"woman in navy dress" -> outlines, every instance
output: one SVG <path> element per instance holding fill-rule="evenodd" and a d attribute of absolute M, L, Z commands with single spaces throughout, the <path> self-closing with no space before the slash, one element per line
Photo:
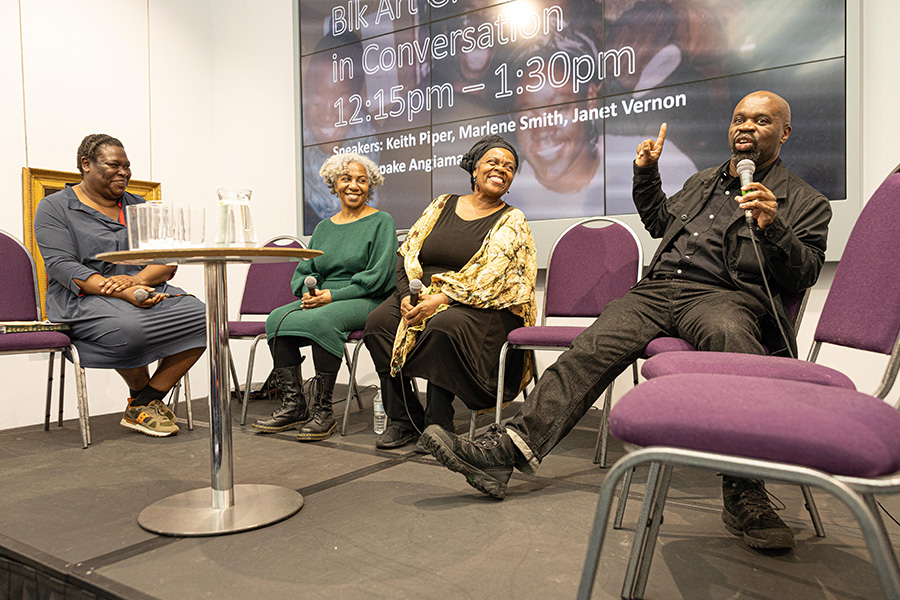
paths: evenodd
<path fill-rule="evenodd" d="M 82 367 L 115 368 L 129 387 L 129 402 L 120 424 L 157 438 L 172 435 L 178 432 L 174 414 L 161 401 L 202 354 L 206 345 L 204 304 L 192 296 L 168 297 L 186 292 L 167 283 L 176 267 L 121 265 L 95 259 L 97 253 L 128 250 L 124 207 L 145 201 L 125 191 L 131 176 L 130 163 L 120 140 L 104 134 L 93 134 L 84 138 L 78 150 L 77 161 L 83 182 L 46 197 L 38 204 L 34 224 L 35 234 L 48 274 L 47 313 L 50 320 L 70 324 L 69 334 L 80 355 Z M 162 292 L 141 302 L 135 298 L 136 290 Z M 158 360 L 159 364 L 152 376 L 147 365 Z"/>

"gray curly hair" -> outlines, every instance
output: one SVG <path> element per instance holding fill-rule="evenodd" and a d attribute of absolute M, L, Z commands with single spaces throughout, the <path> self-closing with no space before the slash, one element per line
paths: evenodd
<path fill-rule="evenodd" d="M 350 163 L 356 163 L 362 166 L 366 170 L 369 181 L 369 187 L 370 191 L 383 184 L 384 178 L 379 168 L 372 160 L 365 156 L 355 153 L 340 153 L 331 156 L 325 161 L 320 169 L 319 174 L 328 187 L 332 194 L 337 194 L 335 183 L 340 176 L 348 172 L 348 167 Z"/>

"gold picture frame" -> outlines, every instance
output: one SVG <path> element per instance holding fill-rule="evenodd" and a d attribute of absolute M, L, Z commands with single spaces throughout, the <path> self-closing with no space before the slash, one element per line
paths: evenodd
<path fill-rule="evenodd" d="M 47 277 L 43 261 L 34 236 L 34 217 L 38 204 L 45 196 L 62 190 L 69 184 L 81 183 L 81 173 L 23 167 L 23 198 L 24 244 L 31 253 L 34 259 L 37 273 L 42 317 L 46 318 L 45 300 L 47 285 Z M 162 201 L 161 183 L 132 179 L 125 191 L 142 197 L 149 201 Z"/>

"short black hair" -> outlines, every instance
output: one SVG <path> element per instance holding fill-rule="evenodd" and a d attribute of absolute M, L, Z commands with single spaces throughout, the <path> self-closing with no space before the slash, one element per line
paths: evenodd
<path fill-rule="evenodd" d="M 115 138 L 106 134 L 90 134 L 83 139 L 78 149 L 76 160 L 78 170 L 83 176 L 84 172 L 81 163 L 81 158 L 86 157 L 89 161 L 93 162 L 97 159 L 100 148 L 105 145 L 116 146 L 124 149 L 122 142 Z"/>

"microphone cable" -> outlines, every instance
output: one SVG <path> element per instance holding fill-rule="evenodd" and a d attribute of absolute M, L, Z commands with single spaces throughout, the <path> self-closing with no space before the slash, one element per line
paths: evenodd
<path fill-rule="evenodd" d="M 788 354 L 790 358 L 796 358 L 785 330 L 780 320 L 769 284 L 765 272 L 765 266 L 763 258 L 759 248 L 759 243 L 749 217 L 747 220 L 748 229 L 764 286 L 768 300 L 772 309 L 776 324 L 785 343 Z"/>

